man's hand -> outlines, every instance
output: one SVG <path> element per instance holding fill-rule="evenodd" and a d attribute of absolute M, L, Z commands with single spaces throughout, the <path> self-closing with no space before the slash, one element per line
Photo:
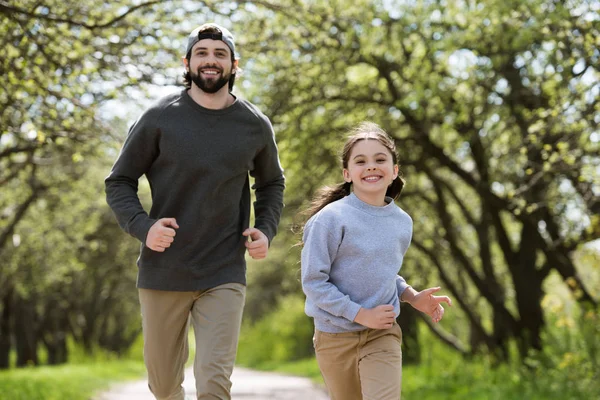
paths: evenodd
<path fill-rule="evenodd" d="M 174 240 L 176 233 L 175 229 L 179 228 L 175 218 L 162 218 L 154 223 L 148 232 L 145 245 L 152 250 L 158 252 L 164 252 L 169 247 Z"/>
<path fill-rule="evenodd" d="M 381 305 L 371 309 L 361 308 L 353 321 L 355 322 L 372 329 L 388 329 L 392 327 L 395 320 L 394 306 L 385 304 L 386 305 Z"/>
<path fill-rule="evenodd" d="M 268 252 L 269 242 L 267 237 L 264 233 L 259 230 L 255 228 L 247 228 L 243 233 L 243 235 L 250 238 L 252 240 L 246 242 L 245 245 L 248 251 L 248 254 L 254 259 L 262 259 L 266 257 Z"/>
<path fill-rule="evenodd" d="M 409 286 L 402 295 L 402 301 L 408 302 L 416 309 L 430 316 L 433 322 L 439 322 L 442 318 L 445 311 L 441 304 L 443 302 L 447 303 L 450 307 L 452 304 L 451 299 L 447 296 L 434 296 L 433 293 L 439 291 L 441 287 L 436 287 L 425 289 L 419 292 L 415 292 L 413 288 Z"/>

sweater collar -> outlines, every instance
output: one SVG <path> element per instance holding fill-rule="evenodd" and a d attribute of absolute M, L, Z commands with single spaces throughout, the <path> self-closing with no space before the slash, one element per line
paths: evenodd
<path fill-rule="evenodd" d="M 187 92 L 187 89 L 184 88 L 181 93 L 181 96 L 185 103 L 189 105 L 193 108 L 202 112 L 206 114 L 219 115 L 226 114 L 238 108 L 240 101 L 236 96 L 234 102 L 229 106 L 223 109 L 209 109 L 202 106 L 194 101 Z"/>
<path fill-rule="evenodd" d="M 374 216 L 386 216 L 390 215 L 394 212 L 396 205 L 391 197 L 386 196 L 385 201 L 387 204 L 383 206 L 376 206 L 366 203 L 361 200 L 353 193 L 352 193 L 346 197 L 348 204 L 355 208 Z"/>

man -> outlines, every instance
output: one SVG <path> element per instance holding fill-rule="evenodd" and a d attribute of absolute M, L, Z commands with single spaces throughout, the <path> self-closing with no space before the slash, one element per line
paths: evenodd
<path fill-rule="evenodd" d="M 184 58 L 186 89 L 163 98 L 143 113 L 131 127 L 122 149 L 105 183 L 108 203 L 114 212 L 121 227 L 142 242 L 137 283 L 141 308 L 144 340 L 144 354 L 150 389 L 157 399 L 184 399 L 183 380 L 184 365 L 188 356 L 187 329 L 189 316 L 195 332 L 196 350 L 194 369 L 198 399 L 230 399 L 231 375 L 235 359 L 245 297 L 245 251 L 256 260 L 266 257 L 271 240 L 275 236 L 283 205 L 284 178 L 270 121 L 255 106 L 231 94 L 238 65 L 233 36 L 228 30 L 215 24 L 204 24 L 189 35 Z M 152 195 L 152 205 L 149 215 L 144 210 L 137 195 L 138 179 L 145 174 L 150 184 Z M 248 173 L 253 177 L 256 200 L 254 204 L 255 225 L 249 228 L 250 198 Z"/>

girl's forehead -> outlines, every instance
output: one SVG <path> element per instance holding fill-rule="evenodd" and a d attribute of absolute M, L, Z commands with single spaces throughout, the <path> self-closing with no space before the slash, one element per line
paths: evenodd
<path fill-rule="evenodd" d="M 372 138 L 368 138 L 364 139 L 361 139 L 356 142 L 352 148 L 350 154 L 374 154 L 383 152 L 387 154 L 391 154 L 391 151 L 383 144 L 379 140 Z"/>

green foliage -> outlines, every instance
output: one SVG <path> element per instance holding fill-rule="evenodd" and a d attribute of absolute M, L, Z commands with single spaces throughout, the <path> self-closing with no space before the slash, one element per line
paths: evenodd
<path fill-rule="evenodd" d="M 600 308 L 585 304 L 578 306 L 569 296 L 559 293 L 567 289 L 556 283 L 556 277 L 549 282 L 554 282 L 554 292 L 546 295 L 543 301 L 543 306 L 546 311 L 547 328 L 543 333 L 544 347 L 543 351 L 532 351 L 525 362 L 531 369 L 532 379 L 539 380 L 542 375 L 549 380 L 547 385 L 549 390 L 567 387 L 574 391 L 580 388 L 588 388 L 597 387 L 600 380 Z"/>
<path fill-rule="evenodd" d="M 287 342 L 278 347 L 258 345 L 268 356 L 250 352 L 247 359 L 263 362 L 299 357 L 310 353 L 310 324 L 288 296 L 301 296 L 298 277 L 299 237 L 290 231 L 298 222 L 296 216 L 318 187 L 341 180 L 338 156 L 342 136 L 349 127 L 367 118 L 381 124 L 396 140 L 407 183 L 400 205 L 413 216 L 416 231 L 402 271 L 416 287 L 443 284 L 461 309 L 443 325 L 447 332 L 476 351 L 513 335 L 535 348 L 544 320 L 519 331 L 522 326 L 542 315 L 541 305 L 550 271 L 557 271 L 578 301 L 594 301 L 590 266 L 598 265 L 597 250 L 580 257 L 578 243 L 600 237 L 597 197 L 599 176 L 598 28 L 595 3 L 587 1 L 551 2 L 541 0 L 469 2 L 411 2 L 374 0 L 293 1 L 283 7 L 276 2 L 108 2 L 44 1 L 4 2 L 0 10 L 2 92 L 0 98 L 0 294 L 13 293 L 30 329 L 51 344 L 69 332 L 93 352 L 98 345 L 123 353 L 139 333 L 139 313 L 134 286 L 138 242 L 123 236 L 103 201 L 102 183 L 130 122 L 99 120 L 99 110 L 105 102 L 124 97 L 139 103 L 143 97 L 155 97 L 157 86 L 174 84 L 180 75 L 179 59 L 187 33 L 199 23 L 214 19 L 233 29 L 245 69 L 235 88 L 273 119 L 287 179 L 286 206 L 279 233 L 265 262 L 249 263 L 246 331 L 249 342 L 276 333 Z M 548 357 L 553 365 L 570 361 L 567 350 Z M 301 329 L 292 333 L 276 323 L 280 317 Z M 289 315 L 283 311 L 282 301 L 295 311 Z M 1 299 L 0 310 L 8 310 L 8 299 Z"/>
<path fill-rule="evenodd" d="M 562 328 L 550 325 L 545 331 L 544 337 L 545 343 L 543 352 L 536 354 L 532 353 L 524 365 L 516 356 L 512 363 L 499 365 L 490 357 L 478 356 L 470 360 L 464 360 L 434 341 L 428 332 L 422 332 L 426 344 L 423 349 L 425 362 L 419 366 L 411 366 L 403 368 L 403 382 L 404 392 L 409 400 L 413 396 L 425 399 L 439 398 L 443 392 L 443 398 L 452 400 L 469 399 L 526 399 L 530 400 L 591 399 L 599 392 L 600 386 L 597 373 L 590 369 L 590 356 L 572 342 L 559 344 L 549 336 L 566 339 Z M 574 329 L 570 334 L 573 341 L 584 341 L 590 338 Z M 564 362 L 575 358 L 589 365 L 577 365 Z M 596 373 L 595 378 L 589 373 Z M 598 333 L 596 325 L 596 337 Z"/>
<path fill-rule="evenodd" d="M 237 359 L 237 362 L 241 365 L 259 368 L 305 358 L 313 354 L 312 345 L 313 328 L 311 320 L 304 314 L 304 300 L 298 296 L 291 295 L 280 300 L 276 308 L 259 321 L 254 323 L 245 322 L 242 328 Z"/>
<path fill-rule="evenodd" d="M 311 357 L 302 360 L 275 365 L 268 365 L 266 369 L 286 374 L 307 377 L 317 384 L 324 385 L 321 373 L 315 358 Z"/>
<path fill-rule="evenodd" d="M 415 366 L 406 364 L 403 369 L 403 399 L 417 398 L 426 400 L 442 398 L 452 400 L 474 399 L 491 400 L 498 399 L 557 400 L 562 399 L 581 400 L 595 398 L 600 391 L 600 380 L 598 364 L 600 357 L 600 311 L 578 303 L 559 276 L 552 274 L 544 284 L 550 288 L 542 303 L 547 324 L 542 334 L 543 346 L 541 351 L 530 351 L 524 361 L 520 358 L 515 340 L 510 343 L 510 357 L 507 363 L 501 364 L 490 354 L 482 354 L 465 358 L 435 338 L 430 330 L 420 323 L 421 352 L 422 364 Z M 322 384 L 322 380 L 315 358 L 304 359 L 294 362 L 279 356 L 291 353 L 281 348 L 285 346 L 292 347 L 279 324 L 284 321 L 289 323 L 294 317 L 281 315 L 284 309 L 280 309 L 252 325 L 245 325 L 242 331 L 239 363 L 250 367 L 306 376 Z M 312 323 L 306 327 L 306 337 L 296 337 L 307 345 L 311 345 Z M 450 309 L 442 324 L 457 324 L 452 320 L 459 320 Z M 292 314 L 300 311 L 301 301 L 294 300 L 296 307 L 285 308 Z M 304 326 L 300 317 L 295 326 Z M 593 274 L 595 283 L 599 271 L 595 270 Z"/>
<path fill-rule="evenodd" d="M 247 283 L 248 287 L 244 317 L 248 322 L 253 323 L 277 307 L 279 300 L 289 295 L 297 295 L 301 294 L 300 273 L 300 247 L 287 244 L 299 239 L 291 230 L 289 218 L 284 217 L 280 224 L 279 232 L 269 250 L 268 259 L 257 261 L 248 258 L 247 275 Z"/>
<path fill-rule="evenodd" d="M 90 351 L 98 345 L 119 353 L 138 335 L 139 327 L 135 294 L 135 245 L 133 241 L 115 240 L 121 233 L 104 201 L 102 182 L 110 167 L 102 160 L 111 150 L 111 129 L 124 129 L 119 123 L 107 123 L 96 117 L 103 102 L 123 96 L 130 85 L 153 82 L 171 65 L 165 59 L 175 63 L 177 50 L 160 43 L 161 38 L 181 15 L 163 22 L 165 9 L 153 2 L 143 4 L 119 1 L 99 5 L 89 1 L 78 2 L 42 1 L 4 2 L 0 8 L 0 39 L 5 50 L 0 65 L 3 78 L 0 100 L 0 252 L 4 261 L 0 267 L 0 309 L 5 317 L 0 328 L 0 366 L 6 368 L 9 345 L 17 342 L 19 364 L 36 363 L 36 352 L 43 343 L 49 363 L 66 362 L 66 337 L 74 337 Z"/>
<path fill-rule="evenodd" d="M 283 8 L 270 1 L 234 8 L 227 13 L 244 27 L 238 46 L 245 51 L 242 66 L 251 82 L 242 81 L 243 93 L 272 117 L 288 182 L 283 227 L 289 227 L 318 187 L 342 180 L 337 157 L 345 130 L 365 119 L 376 121 L 395 137 L 407 184 L 399 204 L 414 218 L 413 245 L 405 257 L 403 271 L 418 288 L 439 284 L 448 290 L 464 313 L 447 330 L 470 351 L 494 351 L 499 358 L 507 358 L 510 337 L 517 338 L 522 356 L 541 345 L 543 282 L 551 271 L 558 271 L 564 281 L 572 277 L 579 301 L 598 302 L 579 265 L 574 265 L 578 244 L 599 238 L 597 189 L 600 141 L 598 135 L 598 64 L 596 7 L 588 1 L 556 2 L 533 0 L 518 2 L 401 2 L 340 0 L 327 2 L 296 1 Z M 273 292 L 273 276 L 262 273 L 253 284 Z M 290 235 L 285 242 L 289 247 L 299 239 Z"/>
<path fill-rule="evenodd" d="M 102 182 L 105 166 L 87 162 L 87 169 L 81 179 L 64 183 L 62 187 L 68 187 L 69 191 L 50 190 L 44 201 L 35 202 L 30 208 L 28 216 L 22 219 L 13 237 L 18 239 L 5 249 L 6 261 L 3 266 L 4 273 L 0 283 L 14 288 L 14 296 L 24 304 L 31 304 L 28 314 L 33 321 L 29 325 L 47 347 L 54 345 L 57 338 L 73 338 L 84 346 L 91 355 L 98 346 L 116 352 L 122 352 L 140 332 L 139 308 L 135 286 L 136 269 L 134 264 L 139 250 L 139 244 L 133 239 L 115 241 L 115 238 L 123 235 L 104 201 Z"/>

